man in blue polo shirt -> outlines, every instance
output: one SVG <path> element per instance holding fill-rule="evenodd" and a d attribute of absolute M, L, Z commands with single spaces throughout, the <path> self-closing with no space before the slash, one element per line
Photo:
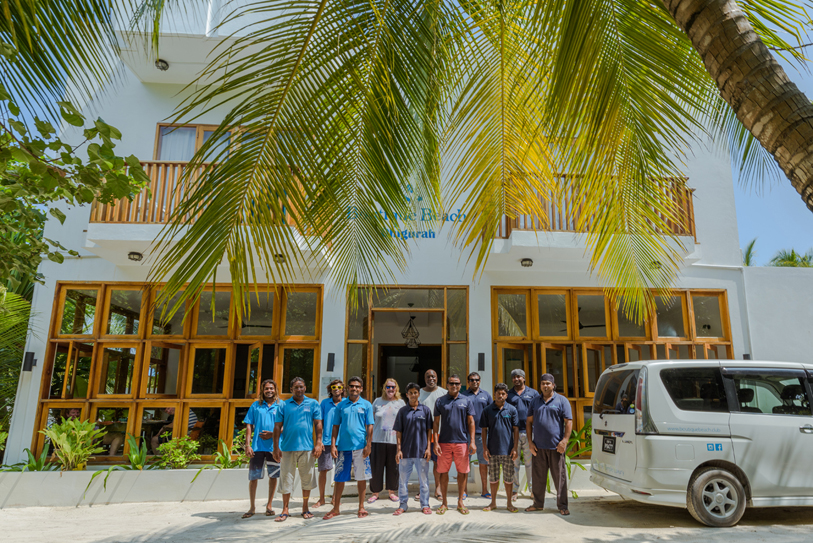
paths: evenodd
<path fill-rule="evenodd" d="M 451 374 L 447 381 L 448 393 L 436 400 L 434 411 L 435 452 L 438 457 L 437 469 L 440 474 L 442 505 L 436 510 L 437 514 L 443 514 L 448 510 L 447 495 L 450 469 L 453 461 L 458 473 L 458 501 L 457 510 L 464 515 L 470 513 L 463 502 L 466 492 L 469 469 L 469 456 L 476 452 L 475 441 L 474 408 L 471 401 L 460 393 L 461 382 L 458 374 Z"/>
<path fill-rule="evenodd" d="M 431 410 L 419 401 L 420 395 L 420 386 L 416 383 L 409 383 L 406 388 L 406 395 L 409 403 L 400 409 L 396 417 L 393 428 L 396 433 L 397 445 L 396 460 L 399 464 L 399 507 L 394 513 L 395 517 L 402 514 L 408 509 L 408 484 L 413 468 L 417 470 L 419 478 L 420 497 L 423 514 L 430 514 L 428 481 L 429 475 L 429 460 L 431 456 L 431 437 L 433 429 L 433 416 Z"/>
<path fill-rule="evenodd" d="M 561 515 L 569 515 L 567 491 L 566 449 L 572 430 L 572 415 L 570 403 L 565 397 L 554 392 L 555 385 L 553 376 L 548 373 L 542 375 L 540 386 L 542 393 L 533 402 L 526 421 L 526 427 L 533 458 L 533 478 L 539 482 L 533 489 L 533 505 L 527 508 L 526 511 L 541 511 L 544 507 L 546 484 L 549 469 L 557 492 L 557 506 Z"/>
<path fill-rule="evenodd" d="M 274 454 L 277 461 L 281 461 L 281 491 L 283 495 L 283 511 L 275 520 L 279 522 L 285 521 L 289 516 L 288 506 L 295 479 L 295 471 L 299 469 L 303 499 L 302 517 L 306 519 L 314 518 L 307 507 L 311 489 L 316 488 L 316 459 L 320 456 L 322 449 L 322 414 L 318 401 L 305 396 L 306 382 L 300 377 L 295 377 L 291 382 L 292 397 L 284 402 L 277 412 L 274 436 Z M 318 439 L 314 441 L 314 431 Z"/>
<path fill-rule="evenodd" d="M 317 464 L 319 475 L 318 483 L 320 496 L 319 500 L 314 504 L 315 509 L 326 504 L 325 493 L 327 482 L 327 473 L 334 468 L 334 459 L 331 453 L 331 439 L 335 409 L 345 396 L 344 385 L 342 379 L 334 379 L 327 386 L 328 398 L 324 399 L 320 404 L 323 420 L 323 434 L 322 438 L 323 450 L 321 455 L 318 460 Z"/>
<path fill-rule="evenodd" d="M 521 369 L 515 369 L 510 373 L 514 387 L 508 391 L 507 402 L 516 408 L 520 424 L 519 434 L 518 455 L 514 462 L 515 468 L 515 479 L 514 498 L 520 490 L 519 486 L 520 480 L 520 465 L 524 462 L 528 487 L 531 493 L 533 489 L 532 464 L 532 455 L 523 421 L 527 418 L 530 405 L 539 394 L 536 390 L 526 386 L 526 373 Z"/>
<path fill-rule="evenodd" d="M 372 433 L 375 422 L 372 405 L 360 396 L 363 390 L 363 383 L 360 377 L 353 376 L 349 379 L 347 385 L 348 396 L 336 406 L 331 437 L 332 442 L 331 451 L 336 461 L 334 478 L 333 509 L 322 519 L 329 520 L 339 515 L 342 493 L 346 482 L 351 481 L 351 472 L 357 482 L 359 499 L 358 519 L 369 515 L 364 506 L 366 495 L 366 482 L 372 477 L 370 459 Z"/>
<path fill-rule="evenodd" d="M 501 467 L 507 496 L 507 509 L 510 513 L 519 511 L 512 503 L 512 490 L 514 479 L 514 460 L 517 455 L 517 447 L 519 439 L 519 428 L 520 422 L 515 408 L 507 402 L 508 387 L 504 383 L 500 383 L 495 386 L 494 402 L 484 409 L 479 422 L 483 434 L 484 454 L 488 462 L 488 475 L 491 488 L 491 504 L 483 510 L 487 512 L 497 509 L 496 499 L 499 487 Z"/>
<path fill-rule="evenodd" d="M 481 497 L 486 498 L 491 498 L 486 481 L 488 474 L 488 462 L 484 455 L 483 441 L 481 435 L 481 429 L 479 423 L 482 412 L 486 407 L 492 403 L 492 399 L 491 395 L 480 387 L 481 377 L 477 372 L 472 372 L 467 377 L 467 390 L 461 392 L 461 394 L 469 398 L 474 407 L 475 437 L 476 454 L 481 478 Z"/>
<path fill-rule="evenodd" d="M 258 400 L 251 405 L 243 421 L 246 425 L 246 435 L 245 452 L 250 459 L 249 464 L 249 475 L 250 509 L 241 518 L 249 518 L 255 514 L 255 500 L 258 481 L 264 477 L 264 467 L 269 475 L 269 494 L 265 512 L 266 516 L 273 516 L 272 502 L 280 474 L 280 464 L 273 459 L 274 442 L 273 438 L 275 423 L 276 413 L 282 402 L 277 398 L 277 383 L 269 378 L 262 382 Z"/>

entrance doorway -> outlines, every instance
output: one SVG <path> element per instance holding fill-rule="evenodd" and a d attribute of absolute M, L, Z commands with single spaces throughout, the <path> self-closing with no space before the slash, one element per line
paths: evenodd
<path fill-rule="evenodd" d="M 377 388 L 375 396 L 380 394 L 380 389 L 385 379 L 394 378 L 399 386 L 403 398 L 408 383 L 415 382 L 421 387 L 425 386 L 424 373 L 430 369 L 434 370 L 440 378 L 442 371 L 442 345 L 422 345 L 416 348 L 409 348 L 403 345 L 380 345 L 379 350 L 377 374 L 380 385 Z"/>

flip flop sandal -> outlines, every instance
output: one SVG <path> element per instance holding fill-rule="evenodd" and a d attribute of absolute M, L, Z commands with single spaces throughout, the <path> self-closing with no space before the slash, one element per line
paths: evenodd
<path fill-rule="evenodd" d="M 570 514 L 569 510 L 565 509 L 559 511 L 562 516 L 566 516 L 570 515 Z"/>
<path fill-rule="evenodd" d="M 396 495 L 392 494 L 390 494 L 389 499 L 394 502 L 398 502 L 399 500 L 399 499 Z"/>
<path fill-rule="evenodd" d="M 311 519 L 315 516 L 310 512 L 309 511 L 305 512 L 302 512 L 301 514 L 302 518 L 307 519 Z"/>
<path fill-rule="evenodd" d="M 466 506 L 460 506 L 462 507 L 457 507 L 457 511 L 464 515 L 468 515 L 470 512 Z"/>
<path fill-rule="evenodd" d="M 448 511 L 448 507 L 444 505 L 442 505 L 434 512 L 439 515 L 443 515 Z"/>
<path fill-rule="evenodd" d="M 369 514 L 369 512 L 364 509 L 360 509 L 357 514 L 358 518 L 364 518 L 368 516 Z"/>
<path fill-rule="evenodd" d="M 532 506 L 527 507 L 525 510 L 527 512 L 536 512 L 543 511 L 543 508 L 538 508 L 532 505 Z"/>
<path fill-rule="evenodd" d="M 393 514 L 393 516 L 398 516 L 402 515 L 405 511 L 404 509 L 398 508 Z"/>
<path fill-rule="evenodd" d="M 275 520 L 275 522 L 282 522 L 286 521 L 289 517 L 291 515 L 287 514 L 280 514 Z"/>
<path fill-rule="evenodd" d="M 422 509 L 422 513 L 426 515 L 431 515 L 432 513 L 431 508 L 427 507 L 425 507 Z"/>
<path fill-rule="evenodd" d="M 496 507 L 493 507 L 493 509 L 490 505 L 485 507 L 481 510 L 484 512 L 490 512 L 496 510 Z"/>
<path fill-rule="evenodd" d="M 519 509 L 515 507 L 511 507 L 513 508 L 507 508 L 508 511 L 512 513 L 518 513 L 519 511 Z"/>
<path fill-rule="evenodd" d="M 275 511 L 270 509 L 266 509 L 265 514 L 265 516 L 275 516 Z"/>
<path fill-rule="evenodd" d="M 241 518 L 243 519 L 247 519 L 252 517 L 256 513 L 252 512 L 247 512 L 243 514 Z"/>
<path fill-rule="evenodd" d="M 491 499 L 492 497 L 493 496 L 489 493 L 486 493 L 481 495 L 481 498 Z"/>
<path fill-rule="evenodd" d="M 330 520 L 340 515 L 338 514 L 340 513 L 334 513 L 336 512 L 331 511 L 322 518 L 324 520 Z"/>
<path fill-rule="evenodd" d="M 374 503 L 379 499 L 378 496 L 372 496 L 366 500 L 368 504 L 372 504 Z"/>

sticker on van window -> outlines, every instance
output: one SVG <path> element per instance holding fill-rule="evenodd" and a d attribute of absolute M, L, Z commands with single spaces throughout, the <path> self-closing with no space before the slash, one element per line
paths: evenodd
<path fill-rule="evenodd" d="M 723 449 L 723 445 L 718 443 L 718 444 L 709 443 L 708 445 L 707 443 L 707 450 L 711 452 L 718 451 L 722 451 Z"/>

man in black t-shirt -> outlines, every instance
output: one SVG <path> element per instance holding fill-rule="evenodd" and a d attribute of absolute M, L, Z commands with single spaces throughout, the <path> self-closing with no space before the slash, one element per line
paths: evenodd
<path fill-rule="evenodd" d="M 503 382 L 495 386 L 494 397 L 494 402 L 484 409 L 479 420 L 479 425 L 482 430 L 482 437 L 484 449 L 484 455 L 488 463 L 488 476 L 491 487 L 491 504 L 483 510 L 490 511 L 497 509 L 496 500 L 499 484 L 501 467 L 507 498 L 507 510 L 511 512 L 519 511 L 512 503 L 512 492 L 515 470 L 514 461 L 517 456 L 517 448 L 519 441 L 519 419 L 516 408 L 507 402 L 508 388 Z"/>
<path fill-rule="evenodd" d="M 409 403 L 400 409 L 396 417 L 393 428 L 396 433 L 397 443 L 397 450 L 396 459 L 399 464 L 399 496 L 400 506 L 393 514 L 398 517 L 408 509 L 408 481 L 413 469 L 417 470 L 419 478 L 420 496 L 421 507 L 424 514 L 432 514 L 429 505 L 429 489 L 428 485 L 429 471 L 429 460 L 431 456 L 431 449 L 430 445 L 433 426 L 433 416 L 431 410 L 425 405 L 419 402 L 420 388 L 417 383 L 408 383 L 406 390 L 406 395 Z"/>

